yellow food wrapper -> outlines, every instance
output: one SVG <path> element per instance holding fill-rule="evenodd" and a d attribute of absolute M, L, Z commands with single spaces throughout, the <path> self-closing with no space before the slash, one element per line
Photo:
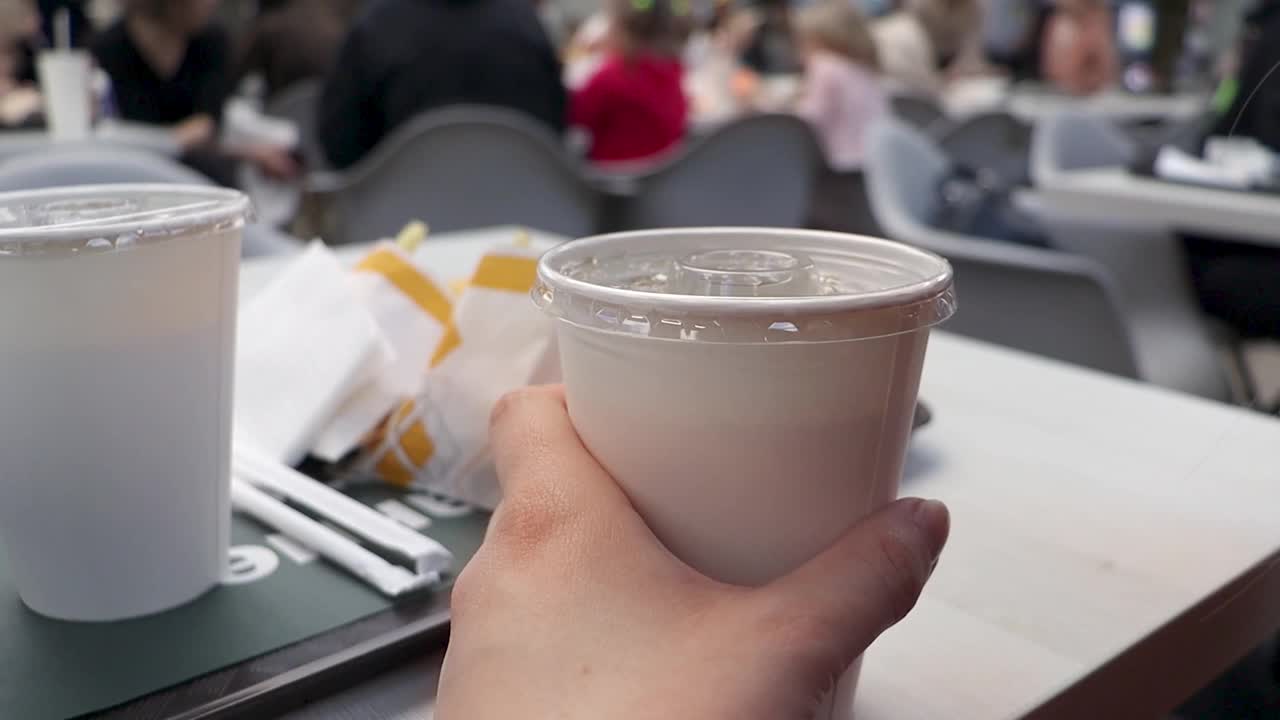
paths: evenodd
<path fill-rule="evenodd" d="M 454 307 L 450 324 L 433 355 L 420 392 L 400 405 L 383 426 L 363 459 L 363 468 L 398 486 L 430 490 L 482 507 L 493 508 L 499 500 L 499 490 L 489 453 L 487 420 L 495 403 L 504 394 L 522 386 L 558 380 L 559 368 L 551 322 L 530 300 L 539 252 L 525 247 L 512 247 L 492 251 L 483 257 Z"/>
<path fill-rule="evenodd" d="M 406 398 L 419 394 L 424 382 L 424 370 L 448 333 L 453 313 L 453 298 L 444 285 L 423 268 L 417 266 L 402 246 L 385 240 L 380 243 L 356 265 L 349 281 L 352 290 L 377 323 L 390 351 L 386 362 L 379 366 L 371 366 L 356 391 L 347 397 L 315 440 L 311 453 L 322 459 L 335 463 L 357 447 Z"/>

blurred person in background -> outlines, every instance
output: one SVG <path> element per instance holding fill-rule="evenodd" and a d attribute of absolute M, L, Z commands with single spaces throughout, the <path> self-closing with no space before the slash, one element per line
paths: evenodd
<path fill-rule="evenodd" d="M 1048 22 L 1042 44 L 1042 69 L 1046 80 L 1061 91 L 1075 95 L 1090 95 L 1106 89 L 1116 83 L 1119 67 L 1115 39 L 1115 20 L 1107 0 L 1057 0 L 1052 14 Z"/>
<path fill-rule="evenodd" d="M 1280 339 L 1280 251 L 1251 244 L 1231 242 L 1227 238 L 1185 237 L 1193 281 L 1204 310 L 1245 339 Z M 1239 46 L 1241 61 L 1236 90 L 1228 110 L 1220 116 L 1211 135 L 1253 138 L 1274 152 L 1280 152 L 1280 69 L 1280 0 L 1260 0 L 1247 17 Z"/>
<path fill-rule="evenodd" d="M 239 77 L 260 73 L 265 85 L 265 97 L 271 98 L 282 90 L 302 81 L 323 77 L 329 72 L 347 31 L 349 0 L 279 0 L 271 3 L 263 3 L 257 16 L 249 26 L 240 59 Z"/>
<path fill-rule="evenodd" d="M 982 7 L 978 0 L 905 0 L 900 10 L 874 22 L 872 28 L 884 73 L 896 90 L 931 97 L 937 96 L 942 90 L 945 72 L 967 49 L 981 47 Z"/>
<path fill-rule="evenodd" d="M 793 74 L 800 71 L 800 56 L 795 46 L 791 15 L 790 0 L 760 0 L 760 5 L 752 11 L 756 16 L 755 30 L 743 53 L 742 60 L 746 67 L 759 75 L 780 74 Z"/>
<path fill-rule="evenodd" d="M 876 45 L 867 20 L 844 0 L 823 0 L 800 11 L 796 18 L 796 33 L 805 67 L 801 94 L 795 111 L 812 124 L 823 144 L 829 164 L 837 171 L 857 170 L 862 166 L 868 129 L 888 110 L 888 101 L 878 76 L 880 67 Z"/>
<path fill-rule="evenodd" d="M 827 164 L 815 188 L 808 225 L 819 229 L 877 235 L 881 234 L 870 207 L 862 169 L 868 132 L 873 123 L 888 111 L 888 98 L 881 81 L 879 54 L 867 19 L 844 0 L 822 0 L 799 11 L 796 17 L 797 42 L 803 58 L 805 70 L 795 111 L 813 125 L 825 152 Z"/>
<path fill-rule="evenodd" d="M 224 105 L 232 89 L 230 41 L 226 32 L 212 21 L 218 0 L 127 0 L 123 17 L 96 38 L 92 49 L 99 66 L 110 76 L 117 110 L 123 120 L 170 127 L 187 164 L 225 185 L 234 185 L 239 161 L 248 160 L 272 177 L 287 178 L 298 174 L 298 165 L 287 150 L 267 147 L 251 147 L 227 154 L 217 146 L 218 129 Z"/>
<path fill-rule="evenodd" d="M 1239 61 L 1234 90 L 1212 133 L 1222 136 L 1230 135 L 1253 138 L 1275 152 L 1280 152 L 1280 69 L 1280 19 L 1280 0 L 1260 0 L 1247 16 L 1238 48 Z"/>
<path fill-rule="evenodd" d="M 570 99 L 569 124 L 590 133 L 589 159 L 598 163 L 629 162 L 653 158 L 670 150 L 680 143 L 686 132 L 688 106 L 682 85 L 683 73 L 681 56 L 685 34 L 681 25 L 688 20 L 687 3 L 683 14 L 677 12 L 677 0 L 611 0 L 607 56 L 596 72 Z"/>
<path fill-rule="evenodd" d="M 0 128 L 24 127 L 35 121 L 42 110 L 42 101 L 39 91 L 26 77 L 25 68 L 32 40 L 39 34 L 39 17 L 35 7 L 29 0 L 0 0 Z"/>
<path fill-rule="evenodd" d="M 564 131 L 567 99 L 559 59 L 531 0 L 380 0 L 358 18 L 347 37 L 325 87 L 318 120 L 320 141 L 333 166 L 340 169 L 355 164 L 396 128 L 422 112 L 454 104 L 480 104 L 504 107 L 525 113 L 558 134 Z"/>

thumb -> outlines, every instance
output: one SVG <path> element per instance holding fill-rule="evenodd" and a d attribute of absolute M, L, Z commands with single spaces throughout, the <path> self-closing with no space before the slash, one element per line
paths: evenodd
<path fill-rule="evenodd" d="M 771 625 L 789 628 L 786 639 L 797 658 L 815 663 L 809 668 L 821 675 L 838 675 L 883 632 L 903 618 L 914 606 L 946 542 L 950 525 L 948 509 L 940 502 L 904 498 L 865 518 L 820 555 L 760 591 Z"/>

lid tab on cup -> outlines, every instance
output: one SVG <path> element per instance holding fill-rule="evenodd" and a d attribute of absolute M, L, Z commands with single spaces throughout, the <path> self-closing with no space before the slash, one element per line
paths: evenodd
<path fill-rule="evenodd" d="M 201 186 L 116 184 L 47 189 L 0 193 L 0 260 L 6 257 L 115 251 L 198 231 L 204 232 L 240 226 L 252 217 L 250 203 L 242 193 L 232 190 Z"/>
<path fill-rule="evenodd" d="M 571 324 L 606 331 L 685 341 L 755 343 L 836 341 L 886 336 L 930 327 L 949 318 L 955 310 L 951 268 L 944 259 L 922 250 L 887 240 L 825 232 L 743 228 L 707 228 L 623 233 L 574 241 L 548 252 L 541 261 L 533 299 L 549 313 Z"/>

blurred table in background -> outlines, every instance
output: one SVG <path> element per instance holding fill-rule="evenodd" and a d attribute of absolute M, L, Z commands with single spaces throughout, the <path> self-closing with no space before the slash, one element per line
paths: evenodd
<path fill-rule="evenodd" d="M 1192 232 L 1236 241 L 1280 248 L 1280 195 L 1271 192 L 1232 190 L 1169 181 L 1137 175 L 1123 167 L 1067 171 L 1037 187 L 1039 201 L 1053 211 L 1091 218 L 1113 219 L 1168 231 Z"/>
<path fill-rule="evenodd" d="M 44 130 L 24 130 L 0 132 L 0 162 L 21 155 L 58 149 L 73 149 L 89 147 L 113 147 L 122 149 L 146 151 L 173 158 L 180 154 L 181 150 L 168 128 L 115 121 L 98 124 L 88 140 L 57 142 Z"/>
<path fill-rule="evenodd" d="M 914 438 L 902 493 L 946 500 L 953 512 L 953 536 L 932 581 L 911 617 L 879 639 L 867 655 L 857 700 L 857 720 L 977 720 L 1004 718 L 1158 717 L 1189 697 L 1280 626 L 1280 573 L 1269 572 L 1280 560 L 1280 484 L 1273 460 L 1280 443 L 1280 420 L 939 333 L 932 341 L 921 391 L 936 419 Z M 439 655 L 306 706 L 290 718 L 431 718 Z M 431 237 L 419 255 L 439 277 L 464 277 L 485 248 L 510 240 L 512 228 Z M 281 267 L 281 260 L 245 262 L 242 297 L 250 294 Z M 343 258 L 354 259 L 362 248 L 343 248 Z"/>
<path fill-rule="evenodd" d="M 1028 83 L 1010 84 L 1006 78 L 994 76 L 978 76 L 958 79 L 949 86 L 944 94 L 942 105 L 950 116 L 957 119 L 988 111 L 1006 111 L 1021 119 L 1032 123 L 1067 110 L 1079 111 L 1104 117 L 1119 123 L 1146 121 L 1186 121 L 1204 112 L 1209 108 L 1209 95 L 1202 93 L 1184 93 L 1168 95 L 1138 95 L 1114 89 L 1085 97 L 1070 96 L 1042 85 Z"/>

